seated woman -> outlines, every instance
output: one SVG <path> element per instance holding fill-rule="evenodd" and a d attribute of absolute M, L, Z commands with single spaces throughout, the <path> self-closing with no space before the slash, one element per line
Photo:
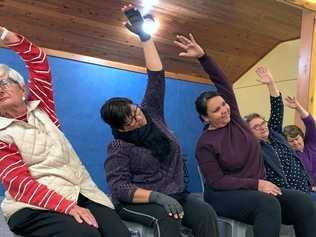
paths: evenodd
<path fill-rule="evenodd" d="M 192 229 L 194 236 L 199 237 L 218 237 L 216 213 L 208 204 L 196 198 L 186 191 L 184 180 L 184 164 L 181 154 L 180 146 L 175 136 L 167 127 L 164 116 L 165 79 L 162 65 L 153 41 L 150 37 L 141 30 L 143 19 L 138 10 L 129 5 L 122 8 L 129 21 L 127 28 L 140 37 L 142 47 L 144 51 L 146 65 L 148 72 L 148 83 L 144 98 L 140 106 L 136 105 L 129 98 L 112 98 L 106 101 L 101 110 L 101 115 L 104 121 L 111 126 L 113 135 L 115 139 L 109 144 L 105 164 L 106 177 L 113 196 L 116 201 L 118 213 L 124 219 L 154 227 L 155 236 L 170 237 L 181 237 L 180 228 L 182 224 Z"/>
<path fill-rule="evenodd" d="M 106 236 L 130 236 L 129 232 L 113 209 L 113 205 L 109 199 L 94 183 L 69 142 L 59 128 L 59 122 L 56 115 L 52 87 L 52 77 L 45 52 L 23 37 L 0 27 L 1 40 L 11 49 L 18 53 L 26 64 L 29 72 L 28 97 L 26 95 L 24 80 L 20 74 L 5 64 L 0 64 L 0 177 L 5 190 L 5 198 L 1 205 L 2 210 L 10 228 L 14 233 L 25 236 L 39 236 L 43 237 L 48 236 L 66 237 L 73 236 L 93 236 L 97 237 Z"/>
<path fill-rule="evenodd" d="M 217 88 L 217 92 L 211 91 L 203 92 L 196 100 L 196 108 L 203 122 L 208 125 L 199 138 L 196 149 L 196 157 L 205 180 L 205 200 L 213 206 L 219 216 L 227 217 L 253 225 L 254 237 L 279 237 L 281 223 L 294 225 L 296 237 L 311 237 L 316 235 L 316 211 L 314 205 L 309 196 L 301 192 L 291 190 L 281 189 L 265 179 L 264 167 L 260 147 L 253 134 L 241 116 L 231 84 L 224 74 L 211 58 L 206 55 L 204 51 L 190 34 L 190 39 L 183 36 L 178 36 L 177 45 L 186 51 L 179 54 L 181 56 L 199 59 L 202 66 Z"/>
<path fill-rule="evenodd" d="M 281 95 L 273 79 L 273 77 L 267 68 L 259 67 L 256 71 L 260 79 L 259 81 L 267 86 L 270 95 L 271 111 L 270 117 L 268 122 L 260 115 L 255 113 L 245 116 L 247 122 L 253 133 L 260 143 L 265 166 L 267 179 L 279 187 L 296 190 L 308 193 L 311 191 L 311 183 L 308 175 L 297 155 L 282 134 L 284 107 Z"/>
<path fill-rule="evenodd" d="M 316 190 L 315 185 L 316 187 L 316 126 L 315 121 L 311 115 L 304 109 L 295 97 L 286 97 L 287 104 L 286 104 L 289 108 L 294 109 L 298 112 L 305 126 L 305 135 L 299 127 L 295 125 L 290 125 L 286 126 L 283 130 L 283 134 L 284 134 L 288 142 L 291 146 L 296 152 L 299 158 L 303 164 L 306 170 L 311 178 L 312 185 L 314 186 L 312 190 Z"/>

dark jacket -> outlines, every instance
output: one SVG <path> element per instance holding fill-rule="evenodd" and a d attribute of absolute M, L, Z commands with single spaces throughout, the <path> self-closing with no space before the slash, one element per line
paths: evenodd
<path fill-rule="evenodd" d="M 280 186 L 286 188 L 292 189 L 294 187 L 288 182 L 288 177 L 290 174 L 292 168 L 290 166 L 288 169 L 288 174 L 284 171 L 286 167 L 282 167 L 281 161 L 282 157 L 280 158 L 274 149 L 270 142 L 272 141 L 281 145 L 286 151 L 288 155 L 286 158 L 291 159 L 292 164 L 298 167 L 299 173 L 301 177 L 302 186 L 298 189 L 301 191 L 311 191 L 311 182 L 310 178 L 305 170 L 303 165 L 300 160 L 297 154 L 288 143 L 285 137 L 283 136 L 282 131 L 283 122 L 284 106 L 281 95 L 277 97 L 270 97 L 271 107 L 271 112 L 270 117 L 268 122 L 269 132 L 269 142 L 260 141 L 262 151 L 262 155 L 266 169 L 269 167 L 273 172 L 273 176 L 277 175 L 278 177 L 282 179 L 285 186 L 275 183 L 275 184 Z M 267 178 L 271 177 L 267 171 Z M 268 180 L 272 182 L 274 180 Z"/>

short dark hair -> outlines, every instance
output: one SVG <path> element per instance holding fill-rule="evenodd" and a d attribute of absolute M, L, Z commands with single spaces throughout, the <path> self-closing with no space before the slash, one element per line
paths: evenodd
<path fill-rule="evenodd" d="M 207 101 L 212 98 L 221 95 L 216 91 L 205 91 L 200 94 L 195 101 L 195 107 L 197 112 L 198 112 L 200 120 L 203 122 L 204 122 L 204 120 L 202 116 L 207 116 Z"/>
<path fill-rule="evenodd" d="M 132 111 L 130 105 L 133 104 L 133 101 L 127 98 L 121 97 L 115 97 L 106 101 L 103 105 L 100 110 L 101 117 L 103 120 L 105 122 L 111 126 L 111 128 L 118 129 L 123 129 L 124 125 L 126 122 L 127 118 L 131 116 Z"/>
<path fill-rule="evenodd" d="M 244 120 L 249 124 L 252 120 L 256 118 L 260 118 L 264 120 L 265 120 L 265 118 L 259 114 L 257 113 L 251 113 L 249 114 L 244 116 Z"/>
<path fill-rule="evenodd" d="M 288 139 L 288 137 L 291 138 L 295 138 L 299 135 L 303 138 L 304 138 L 304 134 L 303 132 L 298 126 L 294 125 L 289 125 L 284 127 L 283 132 L 284 136 Z"/>

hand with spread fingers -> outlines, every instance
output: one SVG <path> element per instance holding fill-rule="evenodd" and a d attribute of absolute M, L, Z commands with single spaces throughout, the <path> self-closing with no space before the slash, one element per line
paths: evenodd
<path fill-rule="evenodd" d="M 280 95 L 280 91 L 279 91 L 272 75 L 268 68 L 263 66 L 260 66 L 255 70 L 258 76 L 259 76 L 259 80 L 258 78 L 257 81 L 267 86 L 267 87 L 269 91 L 270 96 L 275 97 L 281 96 Z"/>
<path fill-rule="evenodd" d="M 294 109 L 300 114 L 301 118 L 305 118 L 308 117 L 309 114 L 303 107 L 296 98 L 296 97 L 287 96 L 285 99 L 286 103 L 286 106 L 289 108 Z"/>
<path fill-rule="evenodd" d="M 285 99 L 287 107 L 291 108 L 292 109 L 298 109 L 298 107 L 302 107 L 301 106 L 297 99 L 296 98 L 296 97 L 287 96 Z"/>
<path fill-rule="evenodd" d="M 256 81 L 263 83 L 261 84 L 269 84 L 273 82 L 273 77 L 271 73 L 268 69 L 267 67 L 261 66 L 256 69 L 256 72 L 259 77 L 260 78 Z"/>
<path fill-rule="evenodd" d="M 193 58 L 198 58 L 202 57 L 205 53 L 203 49 L 196 41 L 191 33 L 190 33 L 188 38 L 182 35 L 177 35 L 177 40 L 173 42 L 185 51 L 180 53 L 179 52 L 179 56 Z"/>
<path fill-rule="evenodd" d="M 127 29 L 133 33 L 139 36 L 140 40 L 143 42 L 148 40 L 152 37 L 151 36 L 143 31 L 143 27 L 144 19 L 147 18 L 151 18 L 152 20 L 152 16 L 150 15 L 142 16 L 138 9 L 136 8 L 131 4 L 130 3 L 127 7 L 126 5 L 121 9 L 127 18 L 128 20 L 129 21 L 124 24 Z"/>

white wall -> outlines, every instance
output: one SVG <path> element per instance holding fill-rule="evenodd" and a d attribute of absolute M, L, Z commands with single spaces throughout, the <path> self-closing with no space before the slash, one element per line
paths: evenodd
<path fill-rule="evenodd" d="M 256 64 L 235 83 L 234 86 L 235 91 L 242 116 L 254 112 L 256 112 L 264 116 L 268 119 L 270 111 L 268 88 L 255 80 L 259 78 L 254 71 L 258 66 L 263 65 L 269 68 L 273 75 L 279 89 L 283 93 L 283 98 L 288 95 L 292 96 L 296 96 L 296 86 L 298 71 L 299 47 L 299 40 L 293 40 L 281 44 L 276 47 Z M 294 111 L 285 107 L 284 125 L 290 124 L 294 124 Z"/>

